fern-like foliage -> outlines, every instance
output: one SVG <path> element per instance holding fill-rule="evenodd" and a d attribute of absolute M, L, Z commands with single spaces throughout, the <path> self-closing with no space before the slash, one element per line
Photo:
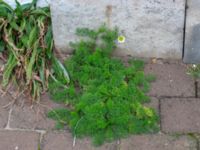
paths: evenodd
<path fill-rule="evenodd" d="M 50 117 L 58 121 L 58 125 L 68 125 L 70 128 L 74 136 L 79 137 L 89 136 L 92 138 L 95 145 L 99 145 L 103 143 L 126 137 L 130 134 L 136 134 L 148 132 L 155 132 L 157 129 L 157 125 L 158 117 L 153 109 L 143 106 L 143 103 L 149 101 L 149 97 L 144 94 L 149 90 L 149 82 L 154 78 L 151 76 L 146 76 L 143 70 L 144 66 L 144 62 L 139 60 L 129 60 L 129 67 L 126 67 L 121 60 L 111 57 L 111 55 L 116 46 L 117 30 L 111 30 L 102 25 L 99 30 L 81 29 L 77 29 L 77 35 L 87 37 L 86 39 L 76 43 L 71 44 L 74 50 L 73 56 L 65 62 L 66 68 L 68 68 L 71 80 L 69 88 L 65 89 L 57 83 L 50 83 L 50 92 L 53 99 L 58 102 L 62 102 L 69 106 L 68 111 L 63 111 L 63 109 L 49 112 Z"/>

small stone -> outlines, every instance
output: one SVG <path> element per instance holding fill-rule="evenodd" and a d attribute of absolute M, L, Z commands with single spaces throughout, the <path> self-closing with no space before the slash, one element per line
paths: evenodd
<path fill-rule="evenodd" d="M 155 57 L 153 60 L 152 58 L 152 63 L 156 64 L 157 63 L 157 59 Z"/>

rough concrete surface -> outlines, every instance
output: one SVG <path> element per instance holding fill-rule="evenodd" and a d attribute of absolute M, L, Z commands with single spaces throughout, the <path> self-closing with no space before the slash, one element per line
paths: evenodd
<path fill-rule="evenodd" d="M 77 40 L 75 33 L 76 28 L 81 27 L 97 28 L 105 22 L 110 27 L 116 26 L 120 28 L 120 33 L 126 37 L 126 42 L 123 44 L 119 44 L 119 49 L 116 55 L 128 55 L 144 57 L 182 58 L 183 33 L 184 21 L 185 4 L 185 0 L 139 0 L 73 0 L 75 1 L 67 0 L 60 0 L 58 1 L 52 1 L 51 5 L 53 28 L 55 43 L 56 47 L 64 51 L 70 51 L 69 46 L 69 42 Z"/>
<path fill-rule="evenodd" d="M 162 99 L 161 102 L 161 117 L 162 131 L 169 133 L 200 133 L 200 99 L 180 98 L 173 98 L 171 99 Z"/>

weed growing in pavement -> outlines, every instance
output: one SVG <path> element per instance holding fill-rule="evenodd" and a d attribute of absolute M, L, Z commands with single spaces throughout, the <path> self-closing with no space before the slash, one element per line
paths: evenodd
<path fill-rule="evenodd" d="M 154 80 L 154 77 L 145 75 L 143 70 L 144 66 L 144 62 L 139 60 L 130 60 L 127 68 L 121 60 L 110 56 L 116 47 L 116 41 L 118 37 L 118 33 L 116 29 L 112 30 L 103 26 L 96 30 L 92 30 L 85 28 L 77 30 L 77 35 L 82 36 L 86 38 L 76 43 L 72 43 L 71 45 L 74 50 L 73 56 L 65 62 L 65 67 L 68 69 L 71 80 L 68 89 L 62 87 L 63 84 L 55 82 L 50 82 L 50 89 L 49 91 L 54 101 L 64 103 L 67 108 L 57 109 L 49 112 L 48 116 L 53 119 L 57 120 L 57 128 L 60 129 L 67 125 L 71 130 L 74 137 L 82 137 L 87 136 L 91 137 L 95 145 L 99 145 L 105 142 L 111 142 L 111 141 L 126 137 L 130 134 L 137 134 L 149 132 L 151 133 L 157 131 L 157 125 L 158 117 L 154 110 L 143 105 L 144 103 L 149 101 L 151 99 L 144 94 L 149 90 L 151 81 Z M 60 78 L 60 81 L 64 80 L 64 78 Z"/>

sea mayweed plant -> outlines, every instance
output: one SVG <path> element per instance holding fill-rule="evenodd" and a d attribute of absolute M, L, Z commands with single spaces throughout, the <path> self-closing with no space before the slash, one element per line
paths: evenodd
<path fill-rule="evenodd" d="M 111 142 L 111 141 L 126 137 L 130 134 L 137 134 L 149 132 L 151 133 L 157 131 L 158 127 L 157 125 L 158 117 L 153 109 L 144 106 L 144 103 L 150 101 L 149 97 L 145 95 L 150 86 L 149 82 L 153 80 L 153 76 L 144 75 L 144 62 L 139 60 L 130 60 L 128 68 L 123 64 L 122 60 L 110 56 L 116 47 L 118 33 L 116 29 L 112 30 L 103 26 L 96 30 L 92 30 L 85 28 L 77 30 L 77 35 L 87 37 L 86 39 L 76 43 L 72 43 L 71 45 L 74 50 L 72 57 L 66 60 L 65 65 L 68 69 L 71 81 L 68 89 L 64 89 L 59 83 L 51 82 L 50 85 L 50 94 L 54 101 L 63 102 L 66 106 L 66 108 L 59 108 L 49 112 L 48 116 L 53 119 L 57 120 L 57 128 L 69 127 L 74 137 L 81 137 L 88 136 L 92 138 L 95 145 L 99 145 L 105 142 Z"/>

